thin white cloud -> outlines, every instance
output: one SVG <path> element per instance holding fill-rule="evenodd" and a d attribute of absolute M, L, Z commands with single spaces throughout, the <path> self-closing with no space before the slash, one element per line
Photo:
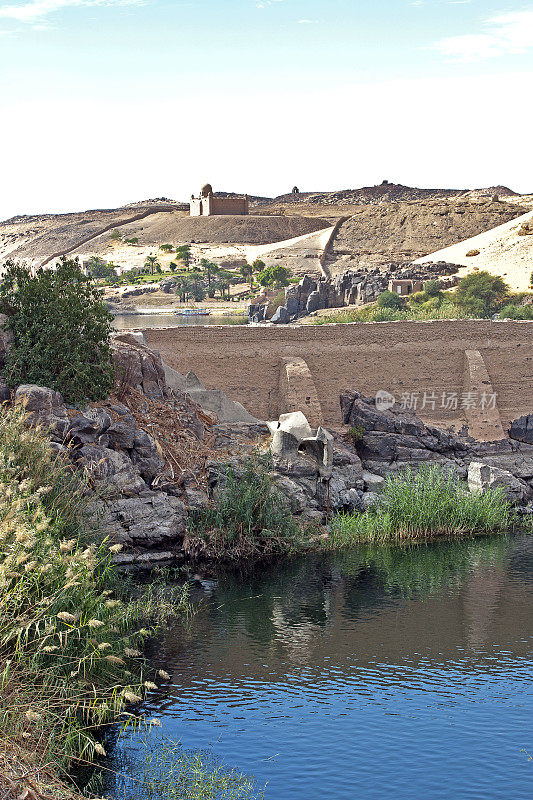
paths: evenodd
<path fill-rule="evenodd" d="M 449 59 L 459 61 L 474 61 L 508 55 L 517 55 L 526 53 L 533 48 L 533 8 L 499 15 L 486 20 L 483 24 L 483 31 L 479 33 L 466 34 L 445 38 L 436 43 L 434 47 Z"/>
<path fill-rule="evenodd" d="M 311 24 L 317 24 L 318 22 L 318 20 L 308 19 L 300 19 L 298 22 L 298 24 L 308 25 Z"/>
<path fill-rule="evenodd" d="M 26 0 L 26 2 L 18 3 L 0 4 L 0 18 L 12 20 L 18 22 L 31 24 L 40 23 L 50 15 L 63 9 L 84 6 L 106 6 L 129 5 L 142 5 L 145 0 Z"/>

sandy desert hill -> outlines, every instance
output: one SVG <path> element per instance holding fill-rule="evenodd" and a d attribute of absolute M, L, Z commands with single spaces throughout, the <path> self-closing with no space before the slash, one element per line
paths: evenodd
<path fill-rule="evenodd" d="M 194 243 L 266 245 L 321 231 L 342 220 L 331 254 L 335 270 L 365 263 L 371 264 L 414 259 L 457 243 L 509 221 L 533 207 L 532 198 L 522 198 L 506 187 L 496 186 L 478 190 L 422 189 L 387 183 L 378 186 L 332 192 L 309 192 L 296 195 L 288 194 L 272 199 L 251 195 L 251 214 L 247 217 L 189 217 L 188 204 L 164 198 L 132 203 L 117 209 L 92 210 L 83 212 L 15 217 L 0 223 L 0 264 L 7 258 L 24 260 L 31 266 L 46 264 L 61 255 L 78 252 L 108 254 L 111 232 L 118 229 L 123 236 L 138 239 L 138 247 L 155 247 L 163 243 Z M 227 196 L 232 193 L 219 192 L 218 196 Z"/>

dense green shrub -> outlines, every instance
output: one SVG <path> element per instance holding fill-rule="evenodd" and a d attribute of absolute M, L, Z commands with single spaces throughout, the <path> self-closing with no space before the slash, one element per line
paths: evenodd
<path fill-rule="evenodd" d="M 455 292 L 455 302 L 475 316 L 482 317 L 489 317 L 499 309 L 511 290 L 500 276 L 494 276 L 484 270 L 466 276 L 460 282 Z"/>
<path fill-rule="evenodd" d="M 39 269 L 33 277 L 25 267 L 9 262 L 0 289 L 0 311 L 7 315 L 7 326 L 13 334 L 13 345 L 7 354 L 4 374 L 9 385 L 14 386 L 23 383 L 35 383 L 61 392 L 67 402 L 81 402 L 87 400 L 100 400 L 107 396 L 112 388 L 113 376 L 109 344 L 112 317 L 91 278 L 84 275 L 77 260 L 62 258 L 54 270 Z"/>
<path fill-rule="evenodd" d="M 400 296 L 388 290 L 382 292 L 378 298 L 377 303 L 378 307 L 384 309 L 400 309 L 404 306 L 402 300 Z"/>
<path fill-rule="evenodd" d="M 229 555 L 246 555 L 256 552 L 281 552 L 293 549 L 300 540 L 300 529 L 281 494 L 276 489 L 269 474 L 267 462 L 259 457 L 253 457 L 236 468 L 228 464 L 222 471 L 222 488 L 218 493 L 211 507 L 198 512 L 190 522 L 190 532 L 203 540 L 208 550 Z"/>
<path fill-rule="evenodd" d="M 480 495 L 471 494 L 465 485 L 452 475 L 437 467 L 424 467 L 415 473 L 408 469 L 397 476 L 386 476 L 383 490 L 376 505 L 364 514 L 340 515 L 331 520 L 331 541 L 334 546 L 347 546 L 359 542 L 397 539 L 422 538 L 439 535 L 457 535 L 481 532 L 502 531 L 508 529 L 513 519 L 510 505 L 501 489 L 492 490 Z"/>
<path fill-rule="evenodd" d="M 117 276 L 114 265 L 112 263 L 108 263 L 103 259 L 97 256 L 92 256 L 89 260 L 87 265 L 88 273 L 91 277 L 95 278 L 116 280 Z"/>
<path fill-rule="evenodd" d="M 500 310 L 499 315 L 500 319 L 529 320 L 533 320 L 533 305 L 529 305 L 523 306 L 511 303 L 506 305 Z"/>
<path fill-rule="evenodd" d="M 431 279 L 425 283 L 424 288 L 424 292 L 427 297 L 437 297 L 441 295 L 442 291 L 442 286 L 439 280 L 435 279 Z"/>

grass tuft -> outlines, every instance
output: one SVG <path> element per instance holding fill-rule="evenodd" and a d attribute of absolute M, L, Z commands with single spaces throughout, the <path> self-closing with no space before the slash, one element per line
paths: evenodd
<path fill-rule="evenodd" d="M 280 553 L 296 549 L 304 540 L 302 529 L 289 510 L 285 499 L 275 487 L 269 472 L 267 460 L 256 455 L 238 466 L 221 465 L 222 487 L 218 492 L 211 507 L 200 511 L 189 520 L 189 552 L 228 558 L 246 557 L 252 555 Z"/>

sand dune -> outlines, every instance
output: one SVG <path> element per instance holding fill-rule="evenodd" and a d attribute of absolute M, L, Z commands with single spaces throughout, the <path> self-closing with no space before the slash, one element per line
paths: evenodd
<path fill-rule="evenodd" d="M 419 259 L 415 263 L 422 263 L 434 261 L 444 261 L 464 265 L 464 269 L 460 270 L 461 277 L 475 270 L 483 270 L 502 277 L 515 291 L 528 291 L 533 269 L 533 235 L 519 236 L 519 230 L 524 222 L 533 220 L 533 211 L 528 213 L 495 228 L 468 239 L 458 244 L 445 248 Z M 466 256 L 469 251 L 480 250 L 478 256 Z"/>

